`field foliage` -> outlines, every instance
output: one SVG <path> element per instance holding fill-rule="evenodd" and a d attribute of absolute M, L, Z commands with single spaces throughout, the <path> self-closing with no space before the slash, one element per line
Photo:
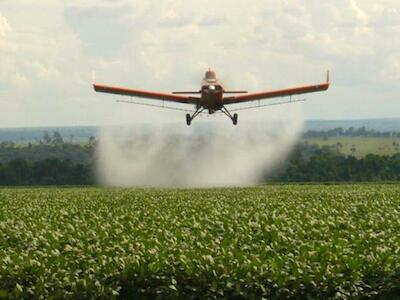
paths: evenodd
<path fill-rule="evenodd" d="M 54 298 L 58 299 L 115 298 L 237 298 L 347 298 L 360 297 L 365 298 L 394 297 L 400 290 L 400 185 L 342 185 L 338 186 L 304 185 L 288 185 L 251 188 L 209 189 L 180 189 L 45 188 L 25 189 L 0 189 L 0 298 Z"/>

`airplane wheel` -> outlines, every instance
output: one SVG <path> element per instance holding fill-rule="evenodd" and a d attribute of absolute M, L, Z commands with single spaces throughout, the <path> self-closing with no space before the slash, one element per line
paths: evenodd
<path fill-rule="evenodd" d="M 238 121 L 238 115 L 235 113 L 233 116 L 233 120 L 232 120 L 234 125 L 237 125 Z"/>
<path fill-rule="evenodd" d="M 186 114 L 186 122 L 189 127 L 191 124 L 191 118 L 190 114 Z"/>

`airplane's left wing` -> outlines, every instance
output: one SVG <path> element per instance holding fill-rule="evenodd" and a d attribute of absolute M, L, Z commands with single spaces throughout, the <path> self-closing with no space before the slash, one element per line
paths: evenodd
<path fill-rule="evenodd" d="M 172 94 L 168 93 L 164 93 L 149 91 L 133 89 L 126 88 L 99 84 L 94 83 L 93 86 L 95 91 L 98 92 L 128 96 L 144 98 L 160 100 L 180 103 L 191 104 L 197 104 L 200 99 L 199 97 L 187 96 Z"/>
<path fill-rule="evenodd" d="M 273 98 L 288 96 L 317 92 L 324 91 L 328 89 L 330 85 L 329 73 L 328 71 L 326 83 L 324 83 L 313 85 L 304 86 L 278 90 L 269 91 L 254 93 L 250 93 L 242 95 L 229 97 L 225 97 L 223 100 L 223 104 L 231 104 L 247 102 L 251 101 L 258 100 Z"/>

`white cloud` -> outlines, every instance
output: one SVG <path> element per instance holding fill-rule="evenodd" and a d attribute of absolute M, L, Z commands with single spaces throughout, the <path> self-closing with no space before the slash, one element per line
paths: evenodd
<path fill-rule="evenodd" d="M 287 1 L 236 0 L 234 4 L 228 0 L 214 1 L 209 0 L 188 2 L 183 0 L 157 1 L 126 0 L 50 1 L 21 0 L 18 4 L 10 0 L 3 0 L 0 5 L 0 54 L 2 58 L 0 73 L 0 102 L 2 106 L 0 126 L 101 123 L 110 110 L 125 110 L 111 101 L 117 97 L 94 94 L 90 87 L 90 70 L 97 70 L 98 80 L 116 84 L 158 90 L 197 89 L 205 68 L 214 67 L 230 88 L 247 89 L 251 90 L 282 87 L 322 80 L 326 69 L 331 68 L 334 86 L 327 94 L 311 95 L 305 107 L 307 116 L 311 118 L 353 118 L 395 116 L 395 112 L 400 110 L 400 103 L 385 110 L 374 110 L 387 98 L 392 98 L 397 94 L 399 74 L 400 22 L 400 3 L 396 0 L 383 0 L 378 2 L 370 0 L 330 0 L 322 2 L 300 0 L 295 3 Z M 148 109 L 132 107 L 132 115 L 143 122 L 153 117 L 162 118 L 164 112 L 159 114 Z M 349 97 L 357 110 L 345 110 L 349 105 Z M 21 110 L 30 110 L 29 119 Z"/>

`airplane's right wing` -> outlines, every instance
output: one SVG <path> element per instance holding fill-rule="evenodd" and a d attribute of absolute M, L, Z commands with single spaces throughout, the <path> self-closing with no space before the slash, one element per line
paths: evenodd
<path fill-rule="evenodd" d="M 242 95 L 229 97 L 225 97 L 223 100 L 224 104 L 231 104 L 247 102 L 257 100 L 289 96 L 324 91 L 328 89 L 330 85 L 329 73 L 328 71 L 326 83 L 297 87 L 285 89 L 269 91 L 254 93 L 250 93 Z"/>
<path fill-rule="evenodd" d="M 168 93 L 164 93 L 149 91 L 133 89 L 105 85 L 93 83 L 94 91 L 98 92 L 128 96 L 144 98 L 160 100 L 174 102 L 179 103 L 192 104 L 196 104 L 200 101 L 200 97 L 186 96 Z"/>

